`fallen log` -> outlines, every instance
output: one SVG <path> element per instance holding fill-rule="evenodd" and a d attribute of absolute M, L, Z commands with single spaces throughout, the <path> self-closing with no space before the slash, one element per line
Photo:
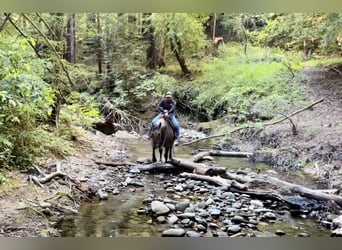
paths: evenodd
<path fill-rule="evenodd" d="M 191 161 L 183 159 L 173 159 L 169 162 L 172 164 L 178 167 L 186 169 L 191 172 L 203 175 L 211 175 L 209 176 L 218 175 L 224 175 L 226 171 L 226 168 L 222 167 L 209 166 L 204 164 L 195 163 Z"/>
<path fill-rule="evenodd" d="M 148 171 L 162 171 L 171 170 L 175 170 L 179 169 L 179 168 L 169 163 L 153 163 L 149 164 L 145 164 L 137 165 L 133 166 L 130 170 Z"/>
<path fill-rule="evenodd" d="M 247 157 L 247 158 L 253 155 L 252 153 L 246 152 L 234 152 L 224 151 L 214 150 L 210 150 L 208 151 L 200 152 L 193 157 L 193 161 L 196 162 L 197 162 L 201 161 L 204 157 L 209 156 L 214 156 L 231 157 Z"/>
<path fill-rule="evenodd" d="M 257 182 L 259 181 L 265 183 L 269 183 L 278 186 L 282 186 L 287 188 L 291 191 L 295 193 L 299 193 L 302 196 L 313 199 L 323 201 L 333 201 L 337 203 L 338 205 L 342 206 L 342 196 L 338 195 L 330 194 L 317 190 L 315 190 L 305 187 L 301 185 L 295 184 L 285 181 L 279 179 L 274 177 L 268 176 L 266 176 L 262 178 L 257 178 L 253 181 Z"/>
<path fill-rule="evenodd" d="M 121 166 L 134 166 L 137 164 L 130 162 L 113 162 L 103 161 L 99 161 L 95 160 L 94 162 L 99 165 L 114 166 L 112 167 Z"/>
<path fill-rule="evenodd" d="M 181 144 L 180 146 L 184 146 L 189 145 L 205 140 L 213 138 L 222 137 L 233 133 L 244 129 L 255 128 L 262 128 L 273 125 L 277 124 L 284 121 L 285 120 L 290 118 L 295 115 L 313 107 L 314 106 L 324 101 L 324 98 L 322 98 L 302 108 L 287 115 L 282 115 L 286 117 L 284 117 L 275 121 L 271 122 L 267 122 L 260 125 L 250 124 L 252 125 L 244 125 L 240 127 L 234 129 L 227 132 L 202 138 L 194 140 L 193 141 Z"/>
<path fill-rule="evenodd" d="M 246 185 L 239 183 L 233 180 L 229 180 L 221 177 L 219 176 L 212 176 L 202 175 L 190 173 L 183 173 L 179 176 L 190 178 L 192 179 L 205 181 L 216 185 L 221 186 L 228 189 L 231 187 L 238 188 L 236 189 L 242 190 L 246 190 L 248 189 Z"/>

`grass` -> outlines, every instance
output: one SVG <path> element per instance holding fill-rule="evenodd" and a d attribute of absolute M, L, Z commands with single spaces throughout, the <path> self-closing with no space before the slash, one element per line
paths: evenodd
<path fill-rule="evenodd" d="M 342 65 L 342 58 L 340 57 L 331 57 L 329 58 L 317 58 L 307 61 L 301 63 L 301 66 L 304 67 L 320 67 L 332 64 L 337 64 L 341 63 Z"/>

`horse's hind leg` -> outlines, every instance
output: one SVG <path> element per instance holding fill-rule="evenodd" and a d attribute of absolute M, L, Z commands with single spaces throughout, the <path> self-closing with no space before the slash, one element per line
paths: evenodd
<path fill-rule="evenodd" d="M 168 161 L 169 149 L 170 148 L 165 148 L 164 159 L 165 157 L 165 163 Z"/>
<path fill-rule="evenodd" d="M 157 161 L 155 154 L 155 147 L 153 147 L 152 161 L 154 162 L 158 162 Z"/>
<path fill-rule="evenodd" d="M 169 159 L 172 160 L 173 158 L 172 154 L 173 148 L 172 146 L 170 149 L 169 147 Z"/>

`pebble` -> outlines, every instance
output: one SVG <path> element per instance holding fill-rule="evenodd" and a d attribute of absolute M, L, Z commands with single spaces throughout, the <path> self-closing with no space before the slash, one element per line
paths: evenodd
<path fill-rule="evenodd" d="M 202 234 L 199 233 L 194 231 L 187 231 L 186 233 L 186 237 L 196 238 L 199 237 L 203 237 Z"/>
<path fill-rule="evenodd" d="M 184 214 L 180 214 L 178 217 L 182 219 L 186 218 L 189 219 L 195 219 L 195 213 L 182 213 Z"/>
<path fill-rule="evenodd" d="M 311 236 L 307 233 L 303 232 L 301 233 L 300 233 L 296 236 L 299 237 L 309 237 Z"/>
<path fill-rule="evenodd" d="M 262 202 L 258 200 L 251 200 L 250 203 L 252 206 L 253 204 L 255 208 L 263 208 L 264 206 L 263 202 Z"/>
<path fill-rule="evenodd" d="M 237 233 L 238 233 L 242 230 L 240 226 L 238 225 L 232 225 L 227 228 L 228 233 L 234 233 L 232 234 Z"/>
<path fill-rule="evenodd" d="M 163 231 L 162 236 L 165 237 L 183 237 L 185 234 L 186 233 L 184 229 L 170 229 Z"/>
<path fill-rule="evenodd" d="M 100 190 L 98 190 L 98 195 L 100 200 L 107 200 L 108 198 L 108 193 L 106 192 L 104 192 Z"/>
<path fill-rule="evenodd" d="M 190 200 L 184 200 L 176 204 L 176 210 L 182 212 L 184 212 L 187 207 L 189 207 L 190 203 Z"/>
<path fill-rule="evenodd" d="M 266 213 L 262 215 L 262 218 L 268 220 L 276 220 L 276 215 L 274 213 L 270 212 L 266 212 Z"/>
<path fill-rule="evenodd" d="M 170 210 L 165 204 L 159 201 L 152 201 L 151 206 L 152 212 L 158 215 L 167 214 Z"/>
<path fill-rule="evenodd" d="M 282 236 L 286 234 L 283 230 L 277 229 L 279 230 L 276 230 L 275 234 L 279 236 Z"/>
<path fill-rule="evenodd" d="M 172 214 L 168 219 L 168 223 L 171 225 L 176 223 L 178 221 L 178 217 L 176 215 Z"/>
<path fill-rule="evenodd" d="M 137 214 L 142 215 L 142 214 L 146 214 L 147 212 L 148 211 L 144 208 L 140 208 L 137 210 Z"/>
<path fill-rule="evenodd" d="M 163 216 L 158 216 L 157 219 L 158 222 L 161 223 L 161 224 L 166 222 L 166 218 Z"/>
<path fill-rule="evenodd" d="M 210 215 L 213 216 L 220 216 L 221 214 L 221 210 L 216 208 L 213 208 L 209 210 Z"/>

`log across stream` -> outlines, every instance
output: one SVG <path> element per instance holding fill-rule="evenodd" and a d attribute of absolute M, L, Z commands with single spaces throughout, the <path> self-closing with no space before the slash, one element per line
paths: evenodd
<path fill-rule="evenodd" d="M 201 232 L 201 236 L 219 236 L 223 234 L 234 236 L 241 236 L 245 225 L 247 232 L 259 236 L 275 236 L 284 232 L 287 236 L 309 235 L 314 236 L 330 236 L 329 230 L 321 227 L 313 220 L 293 217 L 286 211 L 276 214 L 277 219 L 272 222 L 260 220 L 257 231 L 253 229 L 253 223 L 239 222 L 243 230 L 235 234 L 228 230 L 239 230 L 235 223 L 242 218 L 260 218 L 267 215 L 267 203 L 271 206 L 277 202 L 269 199 L 263 201 L 265 208 L 257 208 L 250 217 L 246 217 L 250 204 L 257 206 L 258 197 L 248 195 L 248 190 L 245 190 L 246 194 L 240 194 L 223 191 L 222 187 L 209 184 L 205 181 L 191 179 L 186 174 L 180 175 L 173 172 L 171 163 L 168 166 L 170 170 L 166 173 L 154 173 L 142 172 L 134 174 L 127 172 L 127 178 L 131 179 L 126 191 L 116 195 L 110 195 L 108 200 L 98 203 L 86 204 L 81 207 L 79 215 L 72 219 L 63 221 L 58 227 L 62 236 L 161 236 L 162 232 L 170 228 L 169 220 L 177 218 L 177 227 L 183 227 L 189 236 Z M 314 184 L 310 178 L 289 173 L 278 173 L 270 167 L 264 164 L 254 164 L 243 158 L 226 158 L 214 156 L 216 170 L 220 173 L 222 166 L 242 172 L 256 172 L 265 173 L 279 179 L 297 183 L 312 188 Z M 180 207 L 187 199 L 192 201 L 183 215 L 180 211 L 159 216 L 147 214 L 147 208 L 153 200 L 160 200 L 171 207 Z M 132 162 L 141 157 L 150 157 L 150 148 L 146 146 L 146 142 L 138 142 L 130 147 L 129 156 Z M 199 217 L 192 217 L 192 208 L 208 214 L 212 213 L 213 221 L 207 222 L 207 229 L 202 232 Z M 193 158 L 190 154 L 192 148 L 188 147 L 176 148 L 176 156 L 182 159 L 186 158 L 191 162 Z M 221 215 L 222 221 L 215 217 L 215 213 L 224 212 L 227 216 Z M 203 175 L 213 179 L 218 176 Z M 135 184 L 144 183 L 143 187 Z M 192 190 L 197 190 L 195 196 Z M 127 165 L 127 169 L 132 168 Z M 233 183 L 228 183 L 234 187 Z M 190 175 L 195 173 L 187 173 Z"/>

